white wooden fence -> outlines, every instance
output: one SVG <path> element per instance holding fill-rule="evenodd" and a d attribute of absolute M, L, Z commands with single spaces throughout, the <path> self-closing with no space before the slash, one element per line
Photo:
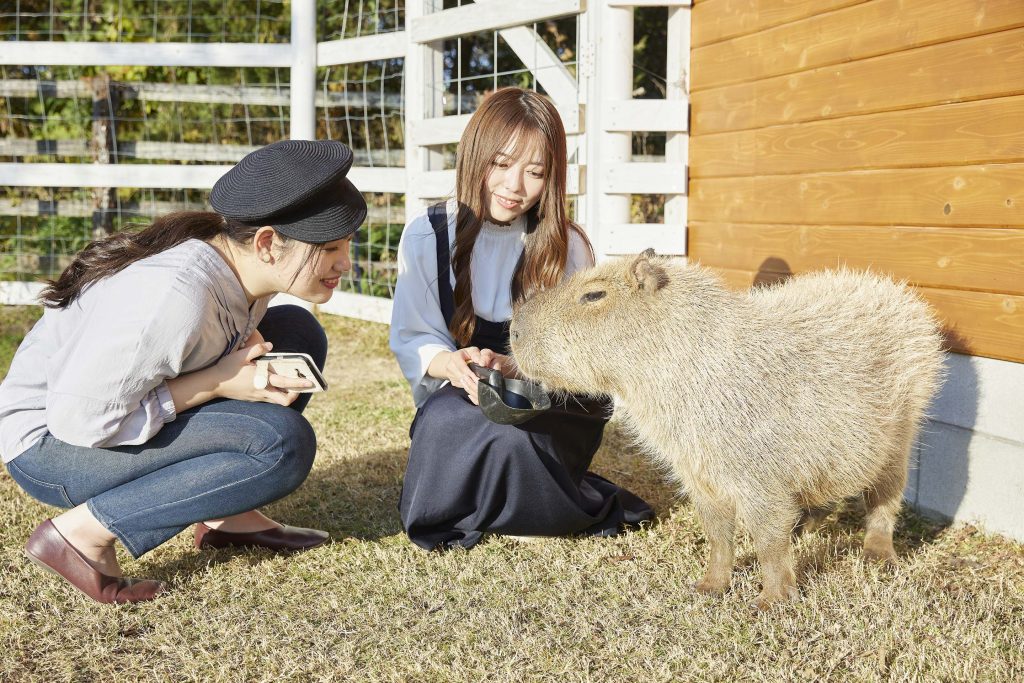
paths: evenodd
<path fill-rule="evenodd" d="M 445 39 L 496 29 L 553 100 L 565 123 L 570 151 L 576 162 L 569 167 L 569 193 L 577 196 L 577 215 L 601 258 L 655 248 L 659 253 L 684 254 L 686 245 L 687 137 L 688 116 L 689 0 L 485 0 L 453 9 L 430 12 L 430 0 L 407 0 L 405 31 L 326 42 L 316 42 L 316 0 L 291 0 L 292 32 L 289 44 L 106 43 L 92 42 L 5 42 L 0 53 L 0 65 L 98 65 L 261 67 L 291 67 L 289 98 L 291 138 L 314 138 L 318 67 L 404 57 L 405 168 L 354 167 L 349 176 L 362 191 L 405 193 L 407 220 L 433 200 L 454 192 L 454 170 L 442 170 L 440 146 L 458 141 L 470 115 L 443 116 L 442 44 Z M 0 163 L 0 184 L 25 187 L 210 188 L 230 165 Z M 668 6 L 667 99 L 632 100 L 633 11 L 634 7 Z M 579 14 L 577 77 L 573 76 L 530 26 L 536 22 Z M 390 318 L 390 300 L 339 292 L 322 310 L 384 322 Z M 665 162 L 631 162 L 631 134 L 655 130 L 667 134 Z M 630 224 L 630 196 L 634 194 L 666 195 L 664 224 Z M 29 303 L 37 290 L 22 283 L 0 283 L 0 303 Z M 165 158 L 171 147 L 153 147 L 150 158 Z"/>

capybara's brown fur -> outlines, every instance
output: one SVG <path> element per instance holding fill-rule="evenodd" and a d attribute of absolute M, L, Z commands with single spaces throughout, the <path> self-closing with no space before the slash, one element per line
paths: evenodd
<path fill-rule="evenodd" d="M 737 515 L 753 537 L 764 585 L 755 603 L 760 607 L 797 597 L 791 536 L 803 513 L 828 507 L 843 498 L 863 494 L 867 506 L 865 556 L 895 562 L 892 535 L 907 477 L 909 454 L 941 377 L 943 364 L 939 329 L 929 308 L 908 288 L 878 275 L 845 271 L 812 273 L 775 286 L 731 293 L 710 270 L 657 257 L 650 250 L 638 257 L 605 262 L 527 300 L 514 314 L 511 329 L 512 352 L 521 372 L 555 390 L 615 395 L 626 424 L 642 445 L 669 465 L 691 498 L 709 539 L 708 571 L 696 588 L 716 594 L 729 588 L 734 557 L 734 526 Z"/>

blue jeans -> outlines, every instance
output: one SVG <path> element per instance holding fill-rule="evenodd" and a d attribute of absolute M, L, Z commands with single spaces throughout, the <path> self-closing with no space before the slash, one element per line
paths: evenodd
<path fill-rule="evenodd" d="M 289 407 L 265 403 L 218 399 L 181 413 L 145 444 L 110 448 L 79 447 L 61 441 L 48 434 L 28 450 L 7 464 L 10 474 L 21 487 L 41 502 L 66 508 L 85 503 L 97 520 L 118 537 L 135 558 L 168 540 L 193 523 L 249 511 L 290 494 L 305 480 L 312 466 L 316 449 L 315 433 L 301 413 L 311 395 L 303 394 Z M 308 352 L 322 369 L 328 345 L 324 331 L 310 313 L 297 306 L 271 307 L 258 329 L 277 351 Z"/>

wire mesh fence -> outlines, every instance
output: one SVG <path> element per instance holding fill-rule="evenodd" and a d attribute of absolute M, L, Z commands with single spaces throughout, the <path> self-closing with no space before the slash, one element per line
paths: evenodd
<path fill-rule="evenodd" d="M 164 67 L 24 66 L 0 66 L 0 162 L 48 162 L 187 165 L 232 164 L 256 147 L 289 137 L 289 68 Z M 287 42 L 290 38 L 290 0 L 8 0 L 0 4 L 0 40 L 124 42 Z M 168 211 L 208 209 L 207 191 L 164 188 L 7 187 L 0 189 L 0 280 L 25 280 L 53 277 L 89 239 L 133 225 L 143 225 Z M 352 147 L 356 167 L 405 167 L 404 62 L 402 58 L 317 68 L 316 138 L 340 140 Z M 434 116 L 473 113 L 486 93 L 509 84 L 544 92 L 536 65 L 531 72 L 500 31 L 483 31 L 442 42 L 442 90 L 434 94 Z M 366 194 L 371 216 L 353 246 L 354 268 L 347 284 L 350 291 L 389 297 L 393 289 L 395 252 L 404 221 L 405 196 L 397 191 Z M 319 40 L 335 40 L 389 33 L 405 28 L 405 9 L 402 0 L 319 0 L 317 14 Z M 563 68 L 575 77 L 579 58 L 580 16 L 528 24 L 538 48 L 554 54 L 560 64 L 540 68 Z M 634 138 L 634 159 L 664 154 L 663 137 Z M 641 61 L 636 81 L 651 94 L 658 90 L 656 67 Z M 435 0 L 434 11 L 470 4 L 469 0 Z M 454 167 L 456 145 L 441 146 L 446 168 Z M 659 213 L 658 201 L 640 214 Z M 638 198 L 633 204 L 646 207 L 651 202 Z M 644 20 L 657 26 L 657 15 Z"/>

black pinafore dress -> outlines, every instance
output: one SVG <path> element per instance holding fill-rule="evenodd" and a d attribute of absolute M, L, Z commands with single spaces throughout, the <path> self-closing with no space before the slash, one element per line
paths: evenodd
<path fill-rule="evenodd" d="M 417 412 L 410 429 L 411 445 L 399 507 L 402 523 L 412 543 L 427 550 L 476 545 L 485 532 L 513 535 L 556 536 L 575 534 L 614 535 L 624 526 L 634 526 L 653 517 L 653 509 L 639 497 L 588 470 L 611 412 L 610 402 L 582 400 L 572 405 L 554 404 L 548 411 L 520 425 L 499 425 L 488 420 L 462 389 L 447 384 L 430 396 Z M 436 238 L 439 297 L 445 321 L 449 325 L 454 312 L 447 225 L 443 205 L 431 207 L 429 214 Z M 508 353 L 508 324 L 478 318 L 470 345 Z"/>

